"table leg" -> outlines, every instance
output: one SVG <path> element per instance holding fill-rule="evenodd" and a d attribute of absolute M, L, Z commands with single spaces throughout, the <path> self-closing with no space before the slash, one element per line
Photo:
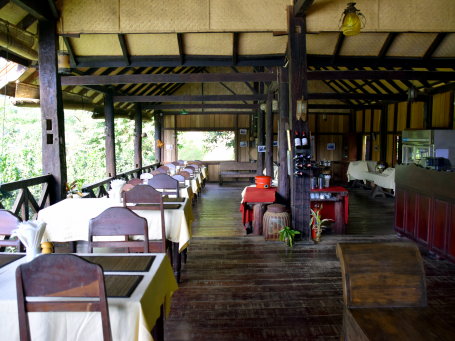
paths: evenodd
<path fill-rule="evenodd" d="M 172 242 L 173 260 L 173 266 L 174 274 L 178 283 L 180 283 L 181 265 L 181 255 L 179 252 L 179 243 Z"/>
<path fill-rule="evenodd" d="M 164 341 L 164 308 L 162 304 L 160 307 L 160 315 L 158 319 L 156 321 L 155 325 L 152 330 L 152 335 L 154 340 L 157 341 Z"/>
<path fill-rule="evenodd" d="M 262 203 L 258 203 L 253 205 L 253 235 L 262 235 L 263 233 L 263 216 L 265 212 L 266 208 L 266 205 Z"/>

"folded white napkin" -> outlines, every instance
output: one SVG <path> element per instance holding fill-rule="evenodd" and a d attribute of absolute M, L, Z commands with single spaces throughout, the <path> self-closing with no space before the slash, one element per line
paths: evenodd
<path fill-rule="evenodd" d="M 121 191 L 123 186 L 126 182 L 125 180 L 117 179 L 113 180 L 112 180 L 110 184 L 111 186 L 113 197 L 113 199 L 119 202 L 121 201 Z"/>
<path fill-rule="evenodd" d="M 13 231 L 12 235 L 17 236 L 26 248 L 27 259 L 30 261 L 34 258 L 39 254 L 41 249 L 40 245 L 46 227 L 46 223 L 41 221 L 32 220 L 24 222 L 18 224 L 18 228 Z"/>

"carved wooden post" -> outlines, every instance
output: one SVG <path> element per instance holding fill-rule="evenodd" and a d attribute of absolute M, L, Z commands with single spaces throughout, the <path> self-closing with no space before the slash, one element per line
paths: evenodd
<path fill-rule="evenodd" d="M 134 152 L 134 156 L 135 168 L 142 168 L 142 108 L 140 103 L 137 103 L 135 107 L 135 129 Z"/>
<path fill-rule="evenodd" d="M 290 101 L 290 121 L 292 125 L 292 129 L 296 129 L 297 116 L 297 101 L 308 98 L 307 80 L 306 69 L 307 65 L 306 60 L 306 22 L 305 17 L 295 17 L 293 14 L 293 7 L 289 5 L 288 10 L 289 40 L 288 45 Z M 311 189 L 310 182 L 311 171 L 305 169 L 300 176 L 291 176 L 291 202 L 292 222 L 293 228 L 299 230 L 304 241 L 309 241 L 311 236 L 309 225 L 310 217 L 310 193 Z M 304 121 L 301 125 L 307 136 L 309 136 L 308 122 Z M 294 150 L 293 156 L 296 154 Z"/>
<path fill-rule="evenodd" d="M 257 133 L 258 137 L 258 141 L 257 145 L 262 147 L 265 143 L 264 114 L 263 110 L 258 109 L 258 123 L 257 127 L 258 127 Z M 264 163 L 264 153 L 257 152 L 257 175 L 263 175 Z"/>
<path fill-rule="evenodd" d="M 157 163 L 161 163 L 162 159 L 162 157 L 161 153 L 162 149 L 157 146 L 157 140 L 161 140 L 162 130 L 162 117 L 159 113 L 154 116 L 155 130 L 154 136 L 155 140 L 155 158 Z"/>
<path fill-rule="evenodd" d="M 289 205 L 290 195 L 290 178 L 288 174 L 287 152 L 288 148 L 287 134 L 286 130 L 289 129 L 289 88 L 287 70 L 283 68 L 278 68 L 279 78 L 279 114 L 278 137 L 278 142 L 279 148 L 278 153 L 279 167 L 277 196 L 279 201 L 286 205 Z"/>
<path fill-rule="evenodd" d="M 106 149 L 106 168 L 108 177 L 116 177 L 116 169 L 115 146 L 114 118 L 114 110 L 113 97 L 111 93 L 106 93 L 104 99 L 105 123 L 105 133 L 106 139 L 105 143 Z"/>
<path fill-rule="evenodd" d="M 56 23 L 53 21 L 38 21 L 39 41 L 39 69 L 40 91 L 40 103 L 42 115 L 42 162 L 43 174 L 52 174 L 55 182 L 50 191 L 50 203 L 52 204 L 61 200 L 66 197 L 65 185 L 67 180 L 64 120 L 64 115 L 61 92 L 60 77 L 57 70 L 57 46 L 58 42 L 56 32 Z"/>
<path fill-rule="evenodd" d="M 272 106 L 273 94 L 269 91 L 267 96 L 266 109 L 266 144 L 265 142 L 266 148 L 265 162 L 266 170 L 266 175 L 273 177 L 273 113 Z"/>

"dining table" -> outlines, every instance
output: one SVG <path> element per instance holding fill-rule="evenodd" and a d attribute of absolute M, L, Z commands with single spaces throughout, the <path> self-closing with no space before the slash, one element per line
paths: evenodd
<path fill-rule="evenodd" d="M 110 322 L 113 340 L 124 341 L 150 341 L 154 339 L 158 341 L 162 337 L 162 333 L 154 333 L 153 329 L 161 324 L 163 318 L 169 313 L 172 295 L 178 288 L 169 259 L 165 253 L 122 254 L 76 254 L 87 260 L 102 265 L 105 280 Z M 79 340 L 87 341 L 103 339 L 100 314 L 96 312 L 52 312 L 40 313 L 36 312 L 29 315 L 31 335 L 34 341 L 63 340 Z M 0 254 L 0 317 L 1 333 L 0 339 L 11 341 L 19 340 L 19 325 L 15 273 L 18 266 L 26 262 L 25 254 L 15 254 L 12 259 L 10 254 Z M 63 300 L 62 297 L 55 300 Z"/>
<path fill-rule="evenodd" d="M 104 197 L 100 198 L 69 198 L 47 207 L 38 212 L 38 220 L 46 222 L 46 228 L 43 236 L 43 240 L 53 242 L 78 242 L 89 241 L 89 223 L 91 219 L 97 216 L 109 207 L 119 207 L 124 205 L 120 202 L 111 198 Z M 186 249 L 190 242 L 192 232 L 191 225 L 193 220 L 191 202 L 189 198 L 166 198 L 164 213 L 165 221 L 166 239 L 172 242 L 173 259 L 173 263 L 175 274 L 178 280 L 180 279 L 181 265 L 181 252 Z M 149 240 L 161 239 L 160 211 L 154 210 L 134 210 L 138 215 L 146 218 L 148 225 Z"/>

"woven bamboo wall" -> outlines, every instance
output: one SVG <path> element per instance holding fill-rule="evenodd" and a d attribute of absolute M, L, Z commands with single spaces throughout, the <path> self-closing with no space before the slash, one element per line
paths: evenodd
<path fill-rule="evenodd" d="M 444 93 L 433 96 L 432 119 L 432 124 L 433 128 L 446 128 L 453 129 L 453 122 L 450 122 L 451 118 L 453 121 L 453 105 L 454 107 L 453 98 L 453 93 L 449 92 Z"/>
<path fill-rule="evenodd" d="M 410 128 L 413 129 L 424 129 L 424 102 L 413 102 L 411 106 L 411 117 Z"/>

